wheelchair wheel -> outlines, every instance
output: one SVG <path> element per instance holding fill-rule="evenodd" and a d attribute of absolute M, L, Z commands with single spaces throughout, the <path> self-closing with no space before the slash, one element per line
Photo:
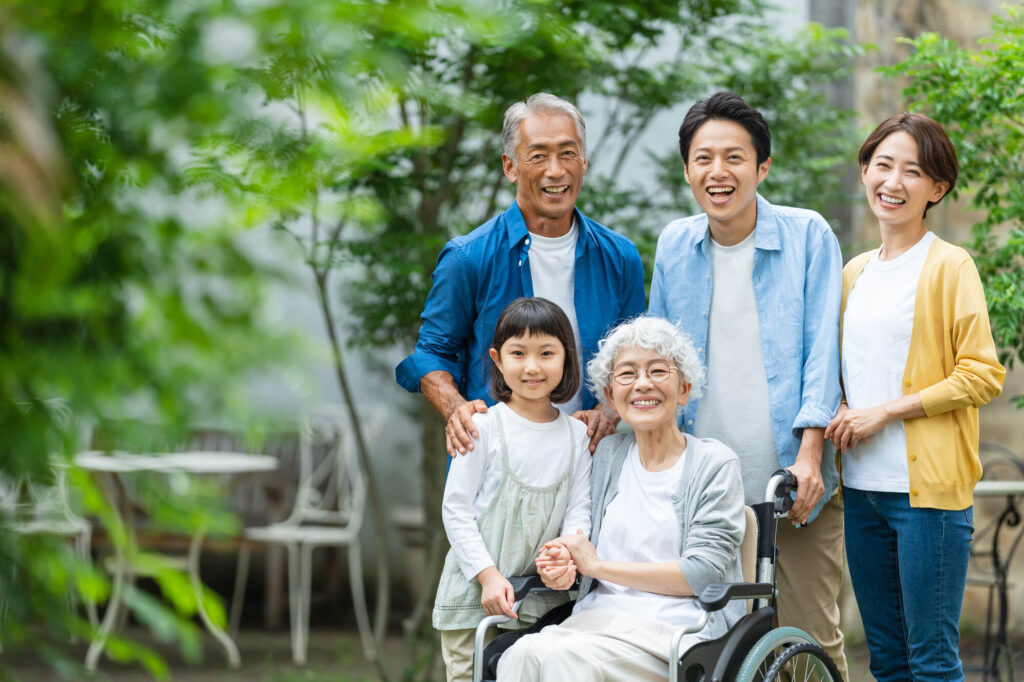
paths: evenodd
<path fill-rule="evenodd" d="M 806 643 L 800 643 L 789 646 L 780 653 L 767 671 L 764 682 L 830 682 L 837 681 L 842 682 L 841 676 L 832 660 L 824 650 L 816 644 Z"/>
<path fill-rule="evenodd" d="M 768 679 L 768 672 L 772 665 L 789 647 L 799 644 L 811 644 L 817 646 L 816 641 L 807 633 L 797 628 L 791 627 L 780 627 L 770 631 L 758 640 L 744 658 L 737 672 L 736 682 L 764 682 Z"/>

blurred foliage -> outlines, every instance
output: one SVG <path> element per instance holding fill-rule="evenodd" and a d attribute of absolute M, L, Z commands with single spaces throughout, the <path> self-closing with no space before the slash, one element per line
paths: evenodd
<path fill-rule="evenodd" d="M 246 411 L 244 379 L 250 371 L 281 356 L 282 340 L 266 331 L 261 316 L 263 287 L 275 276 L 249 258 L 228 197 L 201 198 L 185 183 L 185 167 L 201 134 L 234 113 L 237 99 L 228 89 L 230 70 L 203 57 L 207 23 L 224 3 L 129 0 L 39 2 L 9 0 L 0 7 L 0 434 L 0 474 L 18 492 L 52 487 L 57 464 L 81 448 L 89 423 L 135 414 L 182 429 L 197 415 L 235 417 Z M 74 560 L 62 538 L 12 532 L 21 522 L 19 503 L 0 512 L 0 571 L 7 614 L 0 633 L 5 651 L 33 652 L 53 664 L 56 674 L 78 678 L 74 664 L 58 655 L 72 633 L 90 639 L 89 623 L 67 609 L 66 591 L 101 601 L 110 593 L 106 580 L 85 563 Z M 187 579 L 161 559 L 139 552 L 90 476 L 70 472 L 85 511 L 97 515 L 110 539 L 139 568 L 148 567 L 166 600 L 131 591 L 126 599 L 135 616 L 162 638 L 177 640 L 187 658 L 200 654 L 198 632 L 191 620 L 197 606 Z M 227 522 L 212 491 L 167 493 L 143 496 L 137 500 L 153 519 L 173 520 L 180 530 L 222 527 Z M 151 650 L 115 637 L 107 648 L 112 659 L 138 661 L 157 676 L 167 668 Z"/>
<path fill-rule="evenodd" d="M 1024 88 L 1020 85 L 1024 67 L 1024 7 L 1006 5 L 1003 16 L 992 17 L 992 36 L 981 40 L 979 49 L 964 48 L 931 32 L 907 42 L 916 49 L 905 61 L 883 70 L 890 76 L 904 76 L 910 80 L 903 92 L 911 109 L 926 113 L 944 125 L 958 151 L 961 183 L 956 193 L 966 196 L 970 206 L 982 212 L 983 219 L 972 227 L 973 241 L 969 243 L 984 284 L 995 341 L 1000 349 L 1000 360 L 1010 368 L 1016 360 L 1024 361 L 1024 162 Z M 1015 396 L 1017 407 L 1024 407 L 1024 396 Z"/>

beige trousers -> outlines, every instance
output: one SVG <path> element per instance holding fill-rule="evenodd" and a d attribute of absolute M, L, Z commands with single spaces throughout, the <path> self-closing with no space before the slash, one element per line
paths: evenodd
<path fill-rule="evenodd" d="M 571 616 L 560 624 L 546 627 L 539 633 L 524 636 L 500 658 L 497 682 L 597 682 L 618 680 L 664 682 L 668 676 L 668 655 L 674 626 L 646 616 L 610 610 L 586 610 Z M 701 637 L 690 635 L 683 638 L 683 650 L 701 641 Z"/>
<path fill-rule="evenodd" d="M 777 562 L 777 584 L 779 595 L 777 603 L 779 625 L 798 627 L 814 637 L 835 662 L 844 680 L 849 679 L 844 651 L 838 602 L 843 572 L 844 548 L 844 527 L 842 502 L 835 495 L 823 508 L 818 517 L 806 527 L 796 528 L 783 518 L 779 521 L 777 542 L 779 550 Z"/>
<path fill-rule="evenodd" d="M 440 630 L 442 656 L 445 667 L 447 682 L 471 682 L 474 647 L 475 629 Z M 484 640 L 488 642 L 499 633 L 496 628 L 490 627 Z"/>

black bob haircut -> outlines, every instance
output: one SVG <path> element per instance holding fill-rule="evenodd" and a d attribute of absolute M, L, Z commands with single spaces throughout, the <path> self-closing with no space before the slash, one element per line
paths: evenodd
<path fill-rule="evenodd" d="M 698 129 L 709 120 L 730 120 L 740 125 L 750 134 L 756 154 L 756 162 L 759 167 L 771 155 L 771 137 L 769 127 L 762 115 L 737 95 L 731 92 L 723 91 L 698 101 L 689 109 L 679 130 L 679 144 L 684 166 L 688 166 L 688 156 L 692 140 Z"/>
<path fill-rule="evenodd" d="M 569 319 L 561 308 L 549 300 L 539 297 L 521 297 L 514 300 L 503 310 L 497 322 L 492 347 L 499 352 L 506 341 L 511 337 L 545 334 L 553 336 L 562 344 L 565 352 L 562 379 L 551 394 L 551 402 L 564 403 L 575 395 L 581 380 L 575 339 Z M 491 390 L 495 398 L 506 403 L 513 395 L 496 364 L 492 363 Z"/>

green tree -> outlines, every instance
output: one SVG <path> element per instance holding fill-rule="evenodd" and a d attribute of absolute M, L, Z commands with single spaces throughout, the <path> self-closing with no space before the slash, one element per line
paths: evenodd
<path fill-rule="evenodd" d="M 13 0 L 0 7 L 0 433 L 0 469 L 5 485 L 45 485 L 53 483 L 53 458 L 67 458 L 77 449 L 82 425 L 134 414 L 182 428 L 196 414 L 238 415 L 246 409 L 242 382 L 251 370 L 276 357 L 280 343 L 260 330 L 261 291 L 268 276 L 247 257 L 238 232 L 215 201 L 205 207 L 214 217 L 204 219 L 188 207 L 197 200 L 183 182 L 184 163 L 199 133 L 233 111 L 220 69 L 200 59 L 209 6 L 145 0 L 43 3 Z M 106 598 L 107 582 L 58 540 L 11 533 L 18 509 L 4 508 L 0 522 L 0 574 L 7 615 L 0 630 L 5 651 L 34 651 L 64 676 L 80 677 L 60 652 L 69 635 L 91 637 L 87 622 L 68 613 L 65 597 L 68 588 L 96 601 Z M 136 591 L 127 596 L 134 615 L 160 637 L 177 639 L 188 657 L 200 655 L 199 634 L 191 619 L 197 607 L 185 577 L 158 558 L 135 549 L 88 476 L 70 473 L 89 512 L 97 514 L 130 560 L 149 567 L 172 607 Z M 170 519 L 181 530 L 204 524 L 213 530 L 230 528 L 215 499 L 167 496 L 142 499 L 154 518 Z M 166 674 L 166 667 L 152 651 L 115 637 L 107 648 L 111 657 L 142 662 L 154 674 Z"/>
<path fill-rule="evenodd" d="M 985 213 L 983 219 L 973 226 L 971 247 L 984 284 L 993 331 L 1002 362 L 1011 368 L 1015 360 L 1024 360 L 1024 164 L 1024 91 L 1021 87 L 1021 75 L 1024 71 L 1024 7 L 1006 5 L 1003 16 L 993 16 L 991 36 L 982 40 L 979 49 L 965 48 L 932 32 L 906 42 L 916 49 L 906 60 L 884 70 L 891 76 L 906 76 L 910 81 L 903 91 L 911 109 L 929 114 L 945 126 L 958 151 L 961 175 L 966 185 L 956 192 L 967 197 L 969 205 Z M 1017 407 L 1024 407 L 1024 396 L 1015 396 Z"/>

